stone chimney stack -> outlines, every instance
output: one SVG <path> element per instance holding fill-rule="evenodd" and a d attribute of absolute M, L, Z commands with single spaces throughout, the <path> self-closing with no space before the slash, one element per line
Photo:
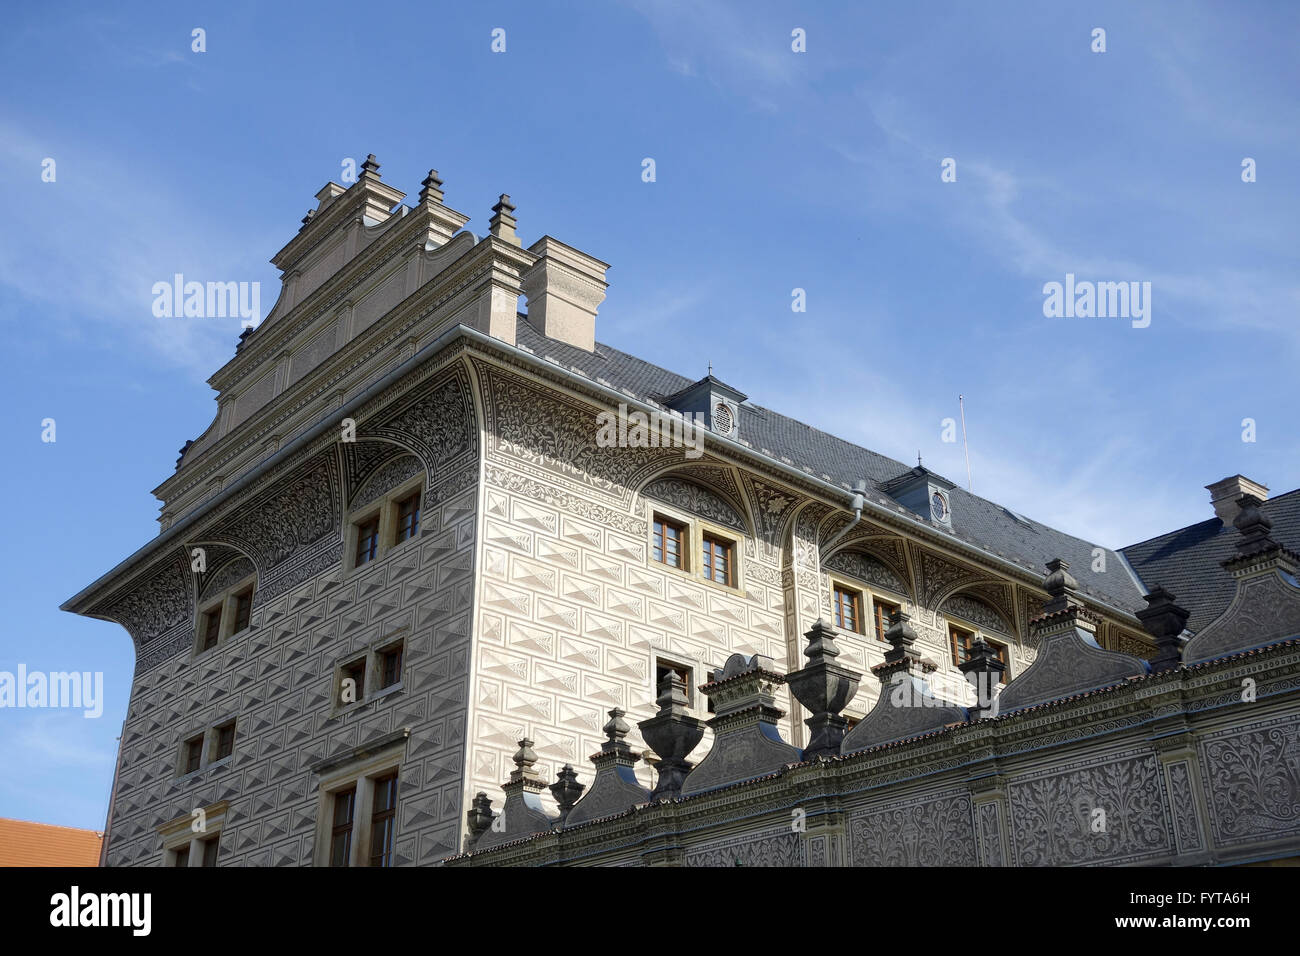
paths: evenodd
<path fill-rule="evenodd" d="M 1244 495 L 1252 495 L 1262 502 L 1268 500 L 1268 488 L 1250 479 L 1238 474 L 1205 486 L 1211 492 L 1211 502 L 1215 512 L 1225 526 L 1232 526 L 1240 511 L 1237 500 Z"/>
<path fill-rule="evenodd" d="M 587 351 L 594 351 L 596 310 L 605 297 L 607 264 L 549 236 L 544 236 L 528 248 L 530 252 L 540 257 L 521 281 L 527 304 L 527 320 L 541 334 Z"/>

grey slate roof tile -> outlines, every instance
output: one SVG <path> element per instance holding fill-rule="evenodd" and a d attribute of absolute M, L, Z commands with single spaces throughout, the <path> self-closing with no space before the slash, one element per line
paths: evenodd
<path fill-rule="evenodd" d="M 950 493 L 953 527 L 958 537 L 1026 566 L 1036 574 L 1044 574 L 1046 562 L 1056 557 L 1066 560 L 1084 592 L 1104 602 L 1130 611 L 1146 606 L 1138 587 L 1115 552 L 1105 548 L 1105 572 L 1092 572 L 1094 544 L 1027 518 L 1022 520 L 998 504 L 954 486 Z M 895 477 L 911 467 L 748 401 L 742 406 L 740 434 L 751 446 L 774 458 L 831 478 L 831 482 L 848 487 L 862 477 L 876 485 Z M 520 315 L 516 342 L 540 354 L 553 355 L 564 365 L 581 369 L 591 378 L 648 400 L 658 400 L 681 390 L 695 381 L 598 342 L 591 353 L 542 336 Z M 946 533 L 940 526 L 923 519 L 931 528 Z M 870 496 L 878 502 L 879 493 Z"/>

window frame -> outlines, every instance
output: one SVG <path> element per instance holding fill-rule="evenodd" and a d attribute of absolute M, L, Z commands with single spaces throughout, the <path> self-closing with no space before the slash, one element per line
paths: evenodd
<path fill-rule="evenodd" d="M 658 501 L 647 499 L 650 505 L 649 510 L 646 567 L 678 575 L 690 580 L 744 595 L 744 563 L 742 541 L 747 540 L 748 533 L 717 524 L 664 505 Z M 686 567 L 674 567 L 655 558 L 655 521 L 668 523 L 684 531 L 683 559 Z M 704 575 L 703 547 L 706 536 L 716 539 L 729 546 L 730 579 L 728 584 Z"/>
<path fill-rule="evenodd" d="M 363 649 L 335 659 L 334 668 L 331 717 L 340 715 L 357 707 L 404 690 L 409 662 L 408 655 L 409 629 L 404 626 L 391 631 Z M 364 675 L 356 701 L 342 702 L 342 681 L 358 666 L 364 668 Z M 384 657 L 395 650 L 400 655 L 397 679 L 391 684 L 379 685 L 384 678 Z"/>
<path fill-rule="evenodd" d="M 372 757 L 348 763 L 321 774 L 318 784 L 317 822 L 312 865 L 327 867 L 332 866 L 332 844 L 335 796 L 354 788 L 351 841 L 347 866 L 366 866 L 370 864 L 376 785 L 377 781 L 396 775 L 394 806 L 391 812 L 393 854 L 400 834 L 401 787 L 403 776 L 402 766 L 405 746 L 389 748 Z"/>
<path fill-rule="evenodd" d="M 690 557 L 692 536 L 689 522 L 685 522 L 656 509 L 652 512 L 651 525 L 651 543 L 649 555 L 652 564 L 660 565 L 671 570 L 688 573 L 692 570 Z M 668 552 L 666 530 L 671 529 L 677 532 L 678 557 L 679 561 L 678 565 L 671 564 L 666 560 L 655 557 L 657 531 L 655 526 L 662 526 L 665 530 L 663 546 L 659 548 L 666 559 Z"/>
<path fill-rule="evenodd" d="M 255 571 L 235 582 L 219 594 L 210 596 L 206 601 L 200 602 L 195 624 L 195 640 L 191 655 L 192 659 L 214 652 L 234 638 L 239 637 L 252 629 L 251 614 L 257 591 L 257 573 Z M 246 619 L 242 627 L 237 627 L 239 601 L 246 596 L 248 602 Z M 209 645 L 208 640 L 213 619 L 217 622 L 216 639 Z"/>
<path fill-rule="evenodd" d="M 832 608 L 832 620 L 837 629 L 860 636 L 865 636 L 865 619 L 864 610 L 867 604 L 868 594 L 865 590 L 842 579 L 832 576 L 830 580 Z M 842 590 L 853 597 L 854 614 L 857 626 L 849 628 L 844 626 L 841 622 L 839 594 Z"/>
<path fill-rule="evenodd" d="M 383 560 L 387 555 L 403 548 L 420 539 L 426 530 L 427 504 L 425 493 L 425 470 L 421 467 L 416 474 L 374 500 L 349 512 L 345 526 L 345 551 L 348 575 L 356 573 Z M 417 495 L 419 500 L 417 528 L 410 537 L 398 541 L 401 505 Z M 373 557 L 362 563 L 357 562 L 362 529 L 372 521 L 377 521 L 375 552 Z"/>
<path fill-rule="evenodd" d="M 178 867 L 178 857 L 184 855 L 188 868 L 209 866 L 207 850 L 210 845 L 214 847 L 211 865 L 216 866 L 221 854 L 221 838 L 229 805 L 229 801 L 224 800 L 202 807 L 204 827 L 201 831 L 194 831 L 193 826 L 196 818 L 189 812 L 160 825 L 156 828 L 161 837 L 164 867 Z"/>
<path fill-rule="evenodd" d="M 1012 678 L 1011 646 L 1007 641 L 992 636 L 971 624 L 952 618 L 944 618 L 947 624 L 949 649 L 953 665 L 956 669 L 964 662 L 960 656 L 955 631 L 962 631 L 969 636 L 969 642 L 973 644 L 975 639 L 981 638 L 992 647 L 999 651 L 999 658 L 1004 665 L 1000 683 L 1005 686 Z"/>

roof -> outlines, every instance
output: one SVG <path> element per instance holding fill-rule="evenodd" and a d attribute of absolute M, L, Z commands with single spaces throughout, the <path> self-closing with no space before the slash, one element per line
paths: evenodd
<path fill-rule="evenodd" d="M 1102 548 L 1107 558 L 1102 572 L 1092 572 L 1096 545 L 1010 511 L 1002 506 L 955 486 L 950 491 L 952 532 L 923 516 L 923 522 L 933 531 L 963 540 L 1024 566 L 1038 576 L 1044 574 L 1047 561 L 1058 558 L 1068 561 L 1083 593 L 1129 612 L 1145 606 L 1143 594 L 1114 550 Z M 858 479 L 866 479 L 878 492 L 867 499 L 878 505 L 883 484 L 914 468 L 766 408 L 746 402 L 742 407 L 737 435 L 756 450 L 778 459 L 786 459 L 849 489 Z M 592 353 L 543 336 L 520 315 L 515 344 L 639 397 L 659 400 L 691 386 L 695 381 L 598 342 Z M 1230 581 L 1221 568 L 1215 570 Z"/>
<path fill-rule="evenodd" d="M 1121 549 L 1134 571 L 1149 589 L 1162 586 L 1173 595 L 1176 603 L 1190 612 L 1187 628 L 1197 633 L 1225 611 L 1236 592 L 1236 581 L 1219 565 L 1234 554 L 1240 536 L 1234 527 L 1224 524 L 1219 517 L 1212 518 Z M 1292 551 L 1300 551 L 1300 488 L 1267 500 L 1259 507 L 1264 516 L 1272 522 L 1271 538 Z"/>
<path fill-rule="evenodd" d="M 94 831 L 5 818 L 0 818 L 0 867 L 48 867 L 57 866 L 98 867 L 103 834 Z"/>

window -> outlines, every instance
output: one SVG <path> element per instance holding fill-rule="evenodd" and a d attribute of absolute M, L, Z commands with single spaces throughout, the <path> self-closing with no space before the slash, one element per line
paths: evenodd
<path fill-rule="evenodd" d="M 858 633 L 862 633 L 862 593 L 837 584 L 834 588 L 834 618 L 836 626 L 847 631 Z"/>
<path fill-rule="evenodd" d="M 231 633 L 239 633 L 249 626 L 253 589 L 249 587 L 234 596 L 234 621 Z"/>
<path fill-rule="evenodd" d="M 949 628 L 954 664 L 961 664 L 970 659 L 972 647 L 975 637 L 974 632 L 960 627 L 956 625 L 950 624 Z M 1011 679 L 1009 659 L 1006 646 L 1000 643 L 985 638 L 986 643 L 994 650 L 998 659 L 1005 666 L 1001 679 L 1004 684 Z"/>
<path fill-rule="evenodd" d="M 204 613 L 203 615 L 202 634 L 200 650 L 205 651 L 217 646 L 219 641 L 221 620 L 221 605 Z"/>
<path fill-rule="evenodd" d="M 349 516 L 348 537 L 344 544 L 345 553 L 350 556 L 352 569 L 359 568 L 381 558 L 391 550 L 419 536 L 422 528 L 422 477 L 417 476 L 404 482 L 381 496 L 377 501 L 373 499 L 362 504 Z M 416 468 L 415 461 L 411 459 L 412 468 Z"/>
<path fill-rule="evenodd" d="M 219 837 L 215 836 L 202 841 L 202 861 L 201 865 L 204 867 L 215 867 L 219 848 Z"/>
<path fill-rule="evenodd" d="M 218 859 L 221 833 L 229 803 L 223 800 L 183 814 L 157 827 L 163 846 L 163 865 L 170 867 L 215 867 Z"/>
<path fill-rule="evenodd" d="M 655 674 L 654 696 L 656 700 L 659 693 L 659 688 L 666 676 L 671 672 L 686 684 L 686 693 L 688 706 L 694 706 L 694 693 L 695 689 L 693 685 L 692 668 L 663 659 L 656 659 Z"/>
<path fill-rule="evenodd" d="M 392 865 L 393 843 L 397 795 L 397 773 L 393 772 L 374 780 L 373 810 L 371 822 L 371 839 L 370 866 L 386 867 Z"/>
<path fill-rule="evenodd" d="M 654 560 L 672 567 L 685 570 L 686 566 L 683 560 L 686 527 L 657 515 L 654 517 L 653 540 L 653 552 Z"/>
<path fill-rule="evenodd" d="M 892 615 L 900 611 L 900 606 L 877 598 L 873 598 L 875 620 L 874 621 L 877 641 L 886 642 L 885 634 L 889 627 Z"/>
<path fill-rule="evenodd" d="M 732 565 L 733 543 L 707 533 L 703 537 L 703 561 L 702 568 L 705 579 L 729 586 L 733 584 Z"/>
<path fill-rule="evenodd" d="M 228 638 L 245 630 L 250 626 L 252 605 L 255 591 L 255 576 L 251 576 L 237 582 L 223 593 L 208 601 L 198 617 L 195 654 L 210 651 Z M 227 565 L 217 572 L 223 574 Z"/>
<path fill-rule="evenodd" d="M 420 510 L 420 491 L 416 492 L 398 503 L 398 518 L 396 536 L 396 542 L 400 543 L 416 536 L 419 532 Z"/>
<path fill-rule="evenodd" d="M 342 667 L 339 691 L 339 704 L 344 705 L 364 700 L 366 661 L 364 657 Z"/>
<path fill-rule="evenodd" d="M 376 558 L 378 554 L 379 530 L 380 523 L 379 516 L 375 517 L 363 523 L 358 525 L 357 545 L 355 555 L 355 566 L 361 566 Z"/>
<path fill-rule="evenodd" d="M 333 795 L 333 819 L 330 848 L 330 866 L 337 867 L 348 866 L 350 860 L 356 797 L 356 784 Z"/>
<path fill-rule="evenodd" d="M 346 867 L 390 867 L 395 865 L 399 772 L 402 746 L 388 745 L 381 752 L 323 772 L 319 782 L 321 797 L 318 813 L 314 859 L 317 866 Z"/>
<path fill-rule="evenodd" d="M 381 677 L 380 690 L 397 684 L 401 678 L 403 646 L 401 643 L 379 652 L 379 669 Z"/>
<path fill-rule="evenodd" d="M 198 735 L 185 742 L 184 749 L 184 768 L 182 772 L 186 774 L 193 772 L 199 769 L 201 765 L 204 739 L 204 735 Z"/>
<path fill-rule="evenodd" d="M 220 760 L 232 755 L 235 737 L 235 721 L 229 721 L 215 729 L 215 743 L 213 761 Z"/>

